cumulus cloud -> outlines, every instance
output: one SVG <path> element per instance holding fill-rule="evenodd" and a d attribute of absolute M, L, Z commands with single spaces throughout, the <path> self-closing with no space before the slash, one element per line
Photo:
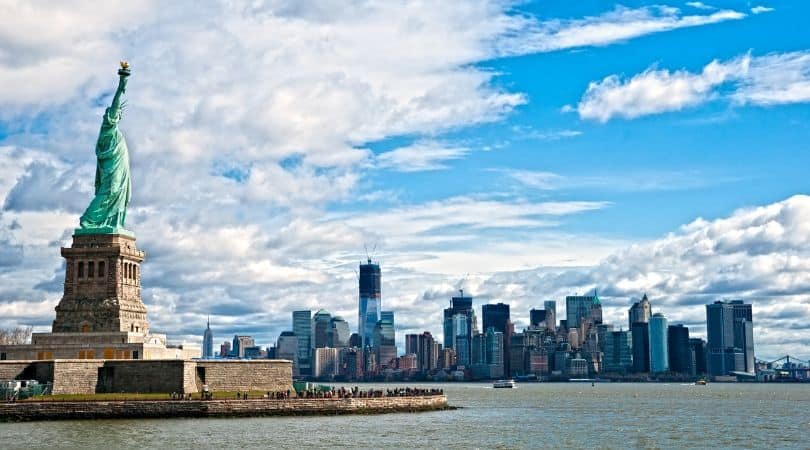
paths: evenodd
<path fill-rule="evenodd" d="M 664 69 L 651 68 L 628 79 L 617 75 L 610 75 L 599 81 L 591 82 L 576 108 L 580 118 L 605 122 L 615 117 L 632 118 L 665 112 L 676 111 L 702 104 L 717 98 L 729 99 L 736 104 L 767 105 L 810 102 L 810 50 L 761 56 L 744 55 L 727 61 L 715 60 L 706 65 L 698 74 L 684 70 L 671 71 Z M 723 86 L 730 86 L 728 94 L 721 92 Z"/>
<path fill-rule="evenodd" d="M 399 333 L 437 328 L 443 300 L 433 303 L 420 294 L 433 291 L 435 299 L 458 288 L 459 271 L 474 272 L 465 283 L 484 300 L 508 293 L 521 306 L 519 295 L 524 290 L 517 268 L 593 265 L 625 243 L 597 236 L 567 235 L 557 228 L 562 222 L 611 205 L 598 199 L 552 202 L 493 195 L 452 197 L 421 203 L 375 205 L 377 211 L 347 212 L 368 169 L 442 166 L 464 156 L 466 147 L 442 144 L 442 132 L 499 120 L 529 99 L 495 82 L 499 74 L 485 67 L 485 62 L 499 56 L 609 44 L 656 32 L 739 19 L 744 15 L 733 10 L 691 15 L 666 7 L 622 8 L 585 19 L 544 20 L 517 12 L 505 3 L 354 3 L 352 9 L 335 2 L 91 3 L 3 3 L 0 8 L 0 85 L 13 87 L 0 91 L 0 120 L 14 124 L 0 151 L 0 326 L 31 324 L 46 330 L 60 295 L 58 281 L 64 271 L 58 247 L 70 245 L 70 234 L 92 193 L 93 150 L 101 115 L 115 85 L 115 62 L 124 57 L 134 67 L 127 94 L 129 105 L 121 125 L 132 153 L 133 199 L 127 219 L 147 257 L 143 270 L 144 295 L 154 330 L 168 332 L 173 338 L 197 340 L 209 311 L 219 341 L 236 332 L 253 334 L 265 345 L 290 325 L 290 310 L 325 306 L 353 323 L 356 312 L 356 266 L 364 243 L 380 237 L 385 304 L 398 312 Z M 423 146 L 376 157 L 366 149 L 371 142 L 404 134 Z M 492 269 L 515 274 L 502 291 L 486 288 Z M 581 273 L 565 280 L 586 279 Z"/>
<path fill-rule="evenodd" d="M 662 238 L 645 243 L 631 245 L 606 258 L 591 268 L 558 270 L 549 268 L 497 274 L 483 283 L 480 290 L 486 297 L 508 299 L 518 311 L 526 311 L 548 297 L 563 300 L 565 295 L 597 288 L 606 308 L 606 317 L 617 326 L 627 326 L 626 310 L 634 299 L 647 292 L 653 303 L 653 309 L 666 315 L 671 322 L 692 324 L 693 332 L 705 337 L 705 304 L 722 299 L 742 299 L 753 304 L 756 342 L 758 357 L 800 353 L 805 355 L 809 350 L 806 331 L 801 337 L 784 329 L 802 329 L 810 312 L 810 240 L 810 197 L 801 195 L 765 206 L 742 209 L 725 218 L 710 221 L 699 219 Z M 510 296 L 503 291 L 506 285 L 518 286 Z"/>

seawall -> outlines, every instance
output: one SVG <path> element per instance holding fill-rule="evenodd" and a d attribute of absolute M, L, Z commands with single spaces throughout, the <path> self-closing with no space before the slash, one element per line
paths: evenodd
<path fill-rule="evenodd" d="M 115 401 L 51 401 L 10 403 L 0 404 L 0 421 L 28 421 L 129 418 L 212 417 L 239 417 L 315 415 L 370 414 L 428 411 L 451 409 L 444 394 L 430 396 L 328 399 L 289 399 L 285 400 L 267 399 L 233 400 L 137 400 Z"/>

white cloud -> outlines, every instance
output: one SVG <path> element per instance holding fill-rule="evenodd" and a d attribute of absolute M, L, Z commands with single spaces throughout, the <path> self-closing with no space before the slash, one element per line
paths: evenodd
<path fill-rule="evenodd" d="M 628 309 L 632 301 L 646 292 L 652 300 L 654 312 L 663 312 L 671 323 L 687 323 L 693 334 L 705 337 L 705 305 L 720 299 L 742 299 L 753 304 L 757 358 L 788 354 L 807 354 L 810 350 L 810 329 L 805 321 L 810 314 L 810 225 L 810 197 L 801 195 L 765 206 L 742 209 L 725 218 L 709 221 L 698 219 L 663 238 L 628 246 L 589 268 L 569 269 L 546 268 L 498 273 L 476 285 L 470 292 L 484 300 L 501 299 L 510 303 L 520 326 L 525 325 L 528 308 L 539 305 L 541 299 L 557 299 L 559 312 L 565 295 L 597 288 L 605 306 L 606 319 L 618 327 L 626 327 Z"/>
<path fill-rule="evenodd" d="M 745 55 L 723 62 L 715 60 L 708 64 L 698 74 L 684 70 L 673 71 L 651 68 L 628 79 L 613 74 L 600 81 L 591 82 L 576 109 L 581 118 L 605 122 L 615 117 L 634 118 L 647 115 L 680 110 L 702 104 L 715 98 L 731 98 L 735 103 L 744 104 L 767 105 L 810 102 L 810 51 L 795 52 L 757 56 Z M 730 93 L 725 94 L 719 89 L 726 84 L 733 87 Z"/>
<path fill-rule="evenodd" d="M 759 6 L 752 7 L 750 10 L 754 15 L 773 11 L 776 9 L 769 7 L 767 7 L 759 5 Z"/>
<path fill-rule="evenodd" d="M 583 134 L 581 131 L 569 129 L 551 130 L 540 130 L 530 126 L 524 126 L 516 125 L 511 128 L 512 134 L 515 139 L 551 141 L 579 136 Z"/>
<path fill-rule="evenodd" d="M 404 147 L 378 154 L 376 158 L 376 167 L 395 170 L 401 172 L 407 172 L 424 171 L 446 169 L 447 167 L 444 163 L 448 161 L 460 159 L 470 152 L 470 149 L 463 147 L 448 146 L 443 143 L 432 141 L 420 141 Z"/>
<path fill-rule="evenodd" d="M 487 280 L 491 271 L 541 266 L 592 265 L 624 243 L 600 236 L 567 235 L 554 227 L 561 222 L 611 205 L 600 201 L 538 202 L 523 199 L 469 196 L 383 208 L 373 212 L 327 213 L 327 204 L 351 201 L 373 159 L 367 143 L 404 134 L 434 145 L 420 162 L 414 149 L 398 154 L 402 162 L 430 167 L 463 156 L 463 148 L 437 144 L 441 132 L 501 119 L 528 98 L 492 82 L 498 74 L 479 65 L 499 55 L 607 44 L 657 32 L 742 18 L 742 13 L 720 10 L 707 15 L 686 15 L 672 8 L 624 8 L 586 19 L 555 21 L 514 14 L 507 3 L 393 3 L 362 4 L 285 2 L 59 3 L 11 2 L 0 6 L 0 86 L 0 116 L 0 120 L 34 124 L 32 130 L 5 137 L 0 154 L 0 204 L 14 206 L 0 213 L 0 326 L 28 323 L 47 328 L 59 298 L 63 271 L 58 247 L 68 245 L 83 202 L 90 201 L 94 164 L 93 149 L 101 114 L 114 86 L 117 60 L 127 57 L 133 66 L 123 127 L 131 152 L 134 197 L 127 220 L 148 256 L 143 269 L 144 293 L 153 329 L 183 339 L 197 339 L 209 311 L 219 339 L 235 332 L 252 333 L 265 345 L 290 325 L 289 310 L 326 305 L 352 322 L 356 309 L 356 282 L 353 274 L 363 243 L 379 235 L 385 252 L 384 303 L 397 309 L 402 326 L 437 330 L 444 299 L 429 304 L 422 293 L 453 291 L 459 269 L 483 274 L 471 277 L 471 289 Z M 522 291 L 510 280 L 510 294 Z"/>
<path fill-rule="evenodd" d="M 598 16 L 591 16 L 579 19 L 555 20 L 540 22 L 528 18 L 520 27 L 520 31 L 529 30 L 529 33 L 516 33 L 503 39 L 499 44 L 501 54 L 522 54 L 536 52 L 547 52 L 565 49 L 592 46 L 602 46 L 651 34 L 683 28 L 707 25 L 732 20 L 744 19 L 745 14 L 731 10 L 721 10 L 703 15 L 685 15 L 677 8 L 665 6 L 655 6 L 636 8 L 618 7 L 614 10 Z"/>
<path fill-rule="evenodd" d="M 692 1 L 690 2 L 686 2 L 685 4 L 694 8 L 704 10 L 711 10 L 718 9 L 714 7 L 703 3 L 698 1 Z"/>
<path fill-rule="evenodd" d="M 517 181 L 523 185 L 532 189 L 547 190 L 552 190 L 559 189 L 561 185 L 566 181 L 565 177 L 551 172 L 523 170 L 519 169 L 495 169 L 498 171 Z"/>
<path fill-rule="evenodd" d="M 732 94 L 734 100 L 743 104 L 772 105 L 810 102 L 810 50 L 768 55 L 752 59 L 749 69 L 740 82 L 738 90 Z"/>
<path fill-rule="evenodd" d="M 743 58 L 728 64 L 713 61 L 705 67 L 701 73 L 694 74 L 684 70 L 672 72 L 665 70 L 649 69 L 625 81 L 617 75 L 611 75 L 598 82 L 591 82 L 577 108 L 580 117 L 605 122 L 615 116 L 631 118 L 668 111 L 675 111 L 704 102 L 712 93 L 714 88 L 745 70 L 748 64 L 748 58 Z"/>
<path fill-rule="evenodd" d="M 636 171 L 628 173 L 604 175 L 596 174 L 568 176 L 544 171 L 535 171 L 519 169 L 491 169 L 505 175 L 527 188 L 541 190 L 581 189 L 586 188 L 601 191 L 658 191 L 692 189 L 739 180 L 739 178 L 719 173 L 710 173 L 705 170 L 669 171 Z"/>

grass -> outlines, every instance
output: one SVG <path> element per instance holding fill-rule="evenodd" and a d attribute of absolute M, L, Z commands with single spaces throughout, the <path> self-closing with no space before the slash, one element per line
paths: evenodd
<path fill-rule="evenodd" d="M 22 400 L 19 402 L 58 402 L 81 401 L 119 401 L 130 400 L 135 401 L 158 400 L 171 400 L 170 395 L 166 393 L 98 393 L 96 394 L 61 394 L 38 396 L 33 397 Z M 217 391 L 213 392 L 213 399 L 236 399 L 237 391 Z M 248 399 L 261 399 L 266 393 L 266 391 L 248 391 Z M 202 394 L 194 392 L 191 396 L 192 400 L 202 400 Z"/>

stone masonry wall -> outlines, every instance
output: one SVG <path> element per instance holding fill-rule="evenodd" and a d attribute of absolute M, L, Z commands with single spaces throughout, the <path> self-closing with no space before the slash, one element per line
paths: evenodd
<path fill-rule="evenodd" d="M 292 362 L 285 360 L 236 360 L 230 361 L 226 360 L 220 361 L 197 361 L 197 367 L 204 370 L 204 380 L 200 378 L 197 383 L 207 384 L 212 391 L 247 391 L 251 390 L 266 391 L 281 391 L 292 390 Z M 203 388 L 200 384 L 198 390 Z"/>
<path fill-rule="evenodd" d="M 212 391 L 281 391 L 292 390 L 292 367 L 289 360 L 216 361 L 168 360 L 126 360 L 62 359 L 50 361 L 0 361 L 0 380 L 27 379 L 36 379 L 42 383 L 53 382 L 53 394 L 87 394 L 109 392 L 147 393 L 162 392 L 194 393 L 200 391 L 206 383 Z"/>
<path fill-rule="evenodd" d="M 427 411 L 448 409 L 447 398 L 443 394 L 433 396 L 336 399 L 244 400 L 178 401 L 98 401 L 76 402 L 23 402 L 11 404 L 0 404 L 0 422 L 5 421 L 112 418 L 181 417 L 238 417 L 259 416 L 360 414 Z"/>
<path fill-rule="evenodd" d="M 98 368 L 104 365 L 105 360 L 57 360 L 53 362 L 54 366 L 53 377 L 53 394 L 90 394 L 95 393 L 98 382 Z"/>
<path fill-rule="evenodd" d="M 0 361 L 0 380 L 11 380 L 34 379 L 42 383 L 50 382 L 53 378 L 53 361 L 30 361 Z"/>

